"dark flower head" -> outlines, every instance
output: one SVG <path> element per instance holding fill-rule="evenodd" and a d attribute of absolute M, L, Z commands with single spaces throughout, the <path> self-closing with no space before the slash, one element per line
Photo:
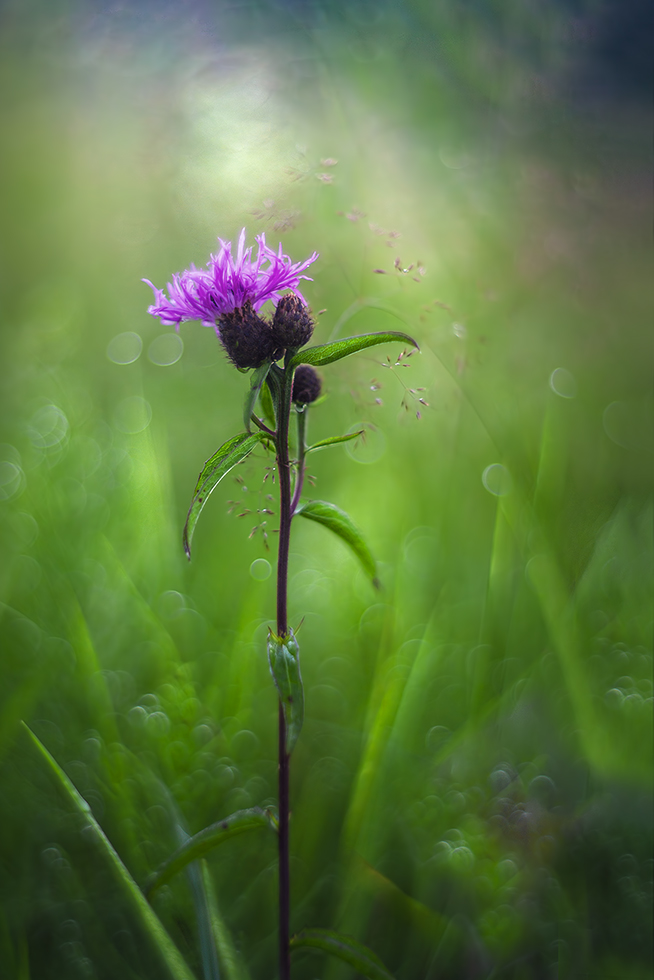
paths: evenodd
<path fill-rule="evenodd" d="M 278 355 L 278 346 L 274 340 L 270 324 L 256 313 L 249 302 L 243 306 L 220 316 L 218 320 L 218 329 L 220 338 L 228 357 L 235 367 L 242 369 L 257 368 L 267 360 L 274 360 Z"/>
<path fill-rule="evenodd" d="M 292 398 L 293 402 L 299 405 L 304 405 L 312 403 L 319 397 L 321 390 L 321 378 L 312 366 L 303 364 L 296 369 L 293 381 Z"/>
<path fill-rule="evenodd" d="M 296 296 L 291 294 L 283 297 L 278 302 L 272 322 L 272 329 L 273 335 L 279 347 L 286 349 L 297 349 L 307 344 L 313 333 L 314 325 L 310 309 Z"/>
<path fill-rule="evenodd" d="M 249 346 L 254 340 L 254 316 L 269 299 L 277 305 L 286 289 L 304 305 L 304 299 L 298 287 L 301 279 L 311 279 L 302 273 L 319 257 L 316 252 L 302 262 L 294 263 L 283 253 L 281 242 L 277 252 L 266 246 L 264 234 L 256 237 L 257 255 L 253 258 L 253 246 L 245 249 L 245 228 L 239 236 L 236 255 L 232 255 L 232 244 L 219 238 L 221 249 L 217 255 L 212 255 L 205 269 L 191 268 L 173 276 L 172 282 L 167 285 L 168 294 L 154 286 L 149 280 L 143 280 L 153 289 L 155 302 L 147 309 L 150 314 L 159 317 L 162 325 L 179 327 L 180 322 L 187 320 L 200 320 L 205 326 L 213 326 L 221 340 L 227 345 L 223 333 L 231 337 L 239 324 L 250 327 L 251 338 L 240 345 Z M 236 364 L 238 358 L 231 343 L 227 353 Z M 246 358 L 261 363 L 270 355 Z M 257 317 L 260 324 L 266 322 Z"/>

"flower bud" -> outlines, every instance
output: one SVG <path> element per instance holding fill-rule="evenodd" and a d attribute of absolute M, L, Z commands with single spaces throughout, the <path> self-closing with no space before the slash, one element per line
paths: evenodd
<path fill-rule="evenodd" d="M 280 347 L 286 349 L 296 349 L 305 345 L 311 338 L 314 328 L 314 324 L 309 308 L 293 294 L 289 294 L 282 297 L 278 302 L 272 322 L 272 331 L 275 343 Z"/>
<path fill-rule="evenodd" d="M 218 327 L 220 339 L 230 361 L 239 369 L 259 368 L 265 361 L 273 358 L 280 345 L 274 341 L 270 324 L 260 317 L 249 302 L 243 306 L 218 316 Z"/>
<path fill-rule="evenodd" d="M 293 381 L 292 399 L 295 404 L 302 405 L 306 405 L 316 401 L 320 394 L 321 390 L 321 380 L 314 368 L 309 365 L 303 364 L 296 369 Z"/>

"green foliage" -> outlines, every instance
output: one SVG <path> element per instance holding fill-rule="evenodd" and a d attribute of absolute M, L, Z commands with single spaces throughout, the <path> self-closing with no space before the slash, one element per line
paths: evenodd
<path fill-rule="evenodd" d="M 294 355 L 290 363 L 293 369 L 302 364 L 307 364 L 315 367 L 328 365 L 347 356 L 354 354 L 369 348 L 394 341 L 401 341 L 408 344 L 414 348 L 419 349 L 417 342 L 410 336 L 401 332 L 391 331 L 352 337 L 317 346 L 302 349 Z"/>
<path fill-rule="evenodd" d="M 339 436 L 326 438 L 318 441 L 306 449 L 306 453 L 312 452 L 338 445 L 360 438 L 364 433 L 365 430 L 358 430 L 341 436 Z"/>
<path fill-rule="evenodd" d="M 189 560 L 192 539 L 197 522 L 209 496 L 225 476 L 237 465 L 243 461 L 258 444 L 266 441 L 266 435 L 259 432 L 252 434 L 244 433 L 233 437 L 223 444 L 206 462 L 198 478 L 184 527 L 183 540 L 185 551 Z M 257 400 L 255 394 L 252 404 Z"/>
<path fill-rule="evenodd" d="M 342 935 L 331 930 L 314 928 L 310 928 L 302 930 L 291 939 L 291 949 L 306 947 L 321 950 L 339 959 L 355 968 L 358 974 L 371 980 L 393 980 L 392 975 L 388 972 L 379 958 L 369 949 L 351 937 Z"/>
<path fill-rule="evenodd" d="M 248 831 L 264 828 L 275 829 L 275 821 L 271 813 L 256 807 L 242 810 L 232 814 L 204 829 L 186 840 L 182 846 L 164 862 L 162 866 L 155 872 L 146 884 L 144 891 L 148 897 L 165 884 L 175 875 L 190 863 L 204 856 L 216 847 L 230 839 Z"/>
<path fill-rule="evenodd" d="M 320 524 L 325 527 L 346 543 L 358 559 L 363 569 L 375 587 L 379 589 L 379 582 L 376 575 L 376 562 L 360 531 L 348 515 L 335 505 L 325 501 L 313 500 L 299 504 L 295 511 L 295 516 L 301 516 Z"/>
<path fill-rule="evenodd" d="M 64 799 L 67 807 L 77 819 L 80 834 L 92 841 L 101 854 L 102 858 L 109 866 L 113 876 L 117 881 L 131 912 L 143 930 L 151 935 L 153 947 L 160 953 L 162 974 L 174 980 L 194 980 L 192 975 L 179 952 L 166 933 L 161 924 L 91 812 L 90 807 L 48 751 L 26 725 L 21 724 L 20 737 L 31 748 L 39 763 L 46 768 Z"/>
<path fill-rule="evenodd" d="M 264 384 L 260 392 L 260 397 L 263 414 L 266 421 L 274 428 L 276 424 L 275 408 L 269 386 Z"/>

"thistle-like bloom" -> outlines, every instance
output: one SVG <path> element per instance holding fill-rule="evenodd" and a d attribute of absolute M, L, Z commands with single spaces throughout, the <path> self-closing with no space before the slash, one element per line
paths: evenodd
<path fill-rule="evenodd" d="M 303 262 L 294 263 L 283 253 L 281 242 L 277 253 L 266 245 L 264 234 L 256 237 L 258 255 L 253 259 L 253 247 L 245 248 L 245 228 L 239 237 L 236 255 L 232 256 L 232 244 L 219 238 L 221 249 L 217 255 L 211 255 L 206 269 L 191 268 L 173 276 L 173 281 L 167 285 L 168 296 L 148 280 L 143 280 L 153 289 L 155 301 L 148 309 L 149 313 L 160 318 L 162 324 L 178 326 L 183 320 L 200 320 L 205 326 L 213 326 L 220 336 L 219 318 L 249 305 L 256 313 L 269 299 L 276 305 L 285 290 L 290 290 L 303 303 L 306 303 L 298 287 L 300 280 L 312 278 L 302 273 L 319 257 L 317 251 Z"/>

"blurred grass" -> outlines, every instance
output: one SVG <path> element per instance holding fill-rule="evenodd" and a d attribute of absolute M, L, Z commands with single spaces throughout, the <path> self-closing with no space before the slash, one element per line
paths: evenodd
<path fill-rule="evenodd" d="M 239 428 L 245 380 L 227 365 L 211 330 L 182 325 L 183 356 L 170 365 L 142 275 L 160 284 L 246 225 L 299 258 L 316 248 L 322 256 L 305 294 L 320 317 L 315 339 L 385 328 L 408 329 L 423 348 L 406 369 L 371 353 L 324 369 L 327 400 L 311 412 L 312 440 L 367 424 L 366 443 L 309 458 L 317 495 L 346 509 L 366 533 L 380 561 L 383 592 L 375 595 L 343 547 L 311 524 L 293 527 L 290 613 L 300 632 L 308 713 L 293 771 L 293 927 L 334 927 L 371 945 L 398 977 L 643 977 L 651 975 L 652 513 L 652 360 L 647 112 L 634 93 L 593 88 L 605 23 L 600 8 L 487 11 L 420 4 L 333 7 L 286 5 L 151 7 L 27 4 L 2 6 L 2 187 L 0 487 L 2 918 L 0 953 L 9 978 L 156 976 L 159 962 L 100 861 L 95 861 L 55 786 L 16 739 L 24 719 L 74 783 L 138 884 L 176 847 L 180 815 L 189 834 L 241 807 L 275 803 L 276 703 L 263 648 L 274 608 L 274 575 L 260 580 L 274 560 L 274 517 L 257 515 L 272 487 L 265 455 L 249 460 L 205 509 L 191 566 L 182 557 L 181 530 L 197 471 L 218 445 Z M 275 954 L 276 855 L 270 840 L 239 838 L 209 859 L 203 878 L 225 977 L 267 977 Z M 202 970 L 192 894 L 182 876 L 154 899 L 155 910 L 196 976 Z M 303 951 L 294 962 L 296 977 L 349 977 L 345 968 Z M 426 407 L 406 390 L 425 387 Z"/>

